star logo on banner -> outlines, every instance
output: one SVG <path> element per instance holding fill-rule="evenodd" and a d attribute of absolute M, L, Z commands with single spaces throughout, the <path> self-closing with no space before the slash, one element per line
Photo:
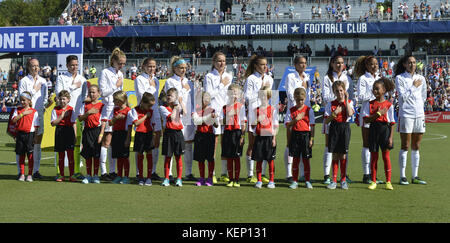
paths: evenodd
<path fill-rule="evenodd" d="M 298 30 L 300 27 L 298 27 L 295 23 L 293 27 L 291 27 L 292 31 L 292 33 L 296 33 L 295 32 L 299 33 Z"/>

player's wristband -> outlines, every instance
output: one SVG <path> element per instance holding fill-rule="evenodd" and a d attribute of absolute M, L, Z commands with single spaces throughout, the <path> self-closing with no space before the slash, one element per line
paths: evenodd
<path fill-rule="evenodd" d="M 376 115 L 377 113 L 380 118 L 382 116 L 380 112 L 376 112 Z"/>
<path fill-rule="evenodd" d="M 20 116 L 21 119 L 23 116 L 24 116 L 22 112 L 19 116 Z"/>

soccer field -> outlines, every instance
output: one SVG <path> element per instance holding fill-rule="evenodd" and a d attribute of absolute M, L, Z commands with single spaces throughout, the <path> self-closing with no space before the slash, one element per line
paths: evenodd
<path fill-rule="evenodd" d="M 419 176 L 428 182 L 428 185 L 414 185 L 402 186 L 398 184 L 399 176 L 398 155 L 400 140 L 398 133 L 394 134 L 394 148 L 391 152 L 393 191 L 384 190 L 384 185 L 379 185 L 375 191 L 368 190 L 366 184 L 362 184 L 361 151 L 362 143 L 360 128 L 353 124 L 349 160 L 349 174 L 353 182 L 348 190 L 328 190 L 322 182 L 323 176 L 322 158 L 324 142 L 324 137 L 320 132 L 321 124 L 316 127 L 315 145 L 311 162 L 311 174 L 314 190 L 307 190 L 302 182 L 297 190 L 289 189 L 285 177 L 283 157 L 285 145 L 285 129 L 281 128 L 279 133 L 275 169 L 276 189 L 255 189 L 252 184 L 244 182 L 246 175 L 245 157 L 241 157 L 241 188 L 227 188 L 222 181 L 212 187 L 196 187 L 193 182 L 184 182 L 182 187 L 162 187 L 156 180 L 151 187 L 141 187 L 136 184 L 120 185 L 105 182 L 100 184 L 87 184 L 65 182 L 59 183 L 55 182 L 54 152 L 42 152 L 41 173 L 46 179 L 30 183 L 16 181 L 17 172 L 13 140 L 6 133 L 6 123 L 1 123 L 0 150 L 0 222 L 185 222 L 210 223 L 214 222 L 263 223 L 281 222 L 285 223 L 302 222 L 450 222 L 450 187 L 447 180 L 450 170 L 448 151 L 449 147 L 450 124 L 427 124 L 427 130 L 422 143 Z M 379 159 L 378 170 L 378 178 L 385 180 L 383 163 Z M 130 177 L 135 175 L 134 154 L 130 153 L 131 166 Z M 161 155 L 158 164 L 158 174 L 163 176 L 163 161 Z M 410 152 L 406 174 L 411 180 Z M 220 175 L 220 159 L 218 155 L 215 172 Z M 195 161 L 193 167 L 194 176 L 198 176 L 198 167 Z M 220 155 L 220 147 L 216 153 Z M 81 171 L 85 174 L 85 166 Z"/>

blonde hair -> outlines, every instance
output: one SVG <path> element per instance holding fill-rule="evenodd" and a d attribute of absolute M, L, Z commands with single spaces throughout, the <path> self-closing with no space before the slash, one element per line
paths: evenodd
<path fill-rule="evenodd" d="M 222 52 L 221 51 L 217 51 L 217 53 L 216 51 L 212 57 L 212 65 L 211 70 L 214 70 L 215 66 L 214 68 L 214 64 L 217 60 L 219 56 L 224 56 L 226 60 L 226 55 Z"/>
<path fill-rule="evenodd" d="M 270 99 L 272 98 L 272 91 L 270 87 L 268 86 L 264 86 L 261 90 L 269 100 Z"/>
<path fill-rule="evenodd" d="M 181 60 L 185 60 L 182 57 L 178 56 L 173 56 L 170 61 L 170 76 L 173 76 L 175 74 L 174 69 L 177 67 L 173 65 L 175 64 L 175 63 Z"/>
<path fill-rule="evenodd" d="M 60 91 L 58 94 L 58 98 L 65 97 L 69 99 L 70 101 L 71 97 L 71 96 L 69 92 L 70 91 L 64 90 Z"/>
<path fill-rule="evenodd" d="M 127 107 L 128 105 L 128 99 L 127 95 L 125 91 L 120 90 L 116 92 L 113 95 L 113 100 L 117 100 L 122 102 L 126 104 Z"/>
<path fill-rule="evenodd" d="M 336 91 L 338 87 L 342 87 L 345 91 L 346 87 L 346 86 L 344 82 L 339 80 L 338 80 L 334 82 L 333 81 L 332 89 L 334 93 Z"/>
<path fill-rule="evenodd" d="M 296 88 L 294 91 L 294 98 L 297 95 L 301 97 L 302 98 L 306 99 L 306 90 L 304 88 L 298 87 L 300 88 Z"/>
<path fill-rule="evenodd" d="M 118 62 L 120 58 L 126 58 L 126 56 L 124 52 L 118 47 L 116 47 L 112 52 L 110 59 L 110 66 L 113 66 L 114 61 Z"/>

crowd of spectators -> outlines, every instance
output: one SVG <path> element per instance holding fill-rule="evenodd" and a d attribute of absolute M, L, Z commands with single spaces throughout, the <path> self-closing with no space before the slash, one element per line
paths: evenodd
<path fill-rule="evenodd" d="M 124 0 L 118 1 L 98 2 L 94 1 L 87 1 L 83 3 L 77 3 L 73 4 L 69 12 L 63 12 L 58 21 L 59 25 L 71 25 L 84 24 L 107 25 L 122 25 L 123 14 Z"/>

